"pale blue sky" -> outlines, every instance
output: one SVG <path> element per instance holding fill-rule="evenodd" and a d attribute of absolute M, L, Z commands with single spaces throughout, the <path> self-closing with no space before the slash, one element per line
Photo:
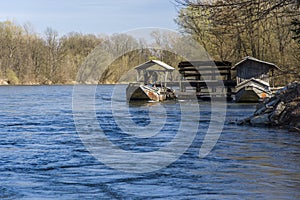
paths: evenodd
<path fill-rule="evenodd" d="M 22 25 L 27 22 L 30 22 L 38 33 L 43 33 L 48 26 L 58 31 L 60 35 L 62 35 L 72 31 L 85 33 L 102 34 L 100 33 L 107 34 L 118 33 L 141 27 L 153 27 L 166 28 L 176 30 L 177 26 L 174 21 L 177 14 L 177 12 L 172 0 L 4 0 L 0 2 L 0 21 L 11 20 L 15 21 L 17 24 Z"/>

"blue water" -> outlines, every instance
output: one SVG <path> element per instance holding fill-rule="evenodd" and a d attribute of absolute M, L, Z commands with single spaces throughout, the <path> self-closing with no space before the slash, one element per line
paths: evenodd
<path fill-rule="evenodd" d="M 169 165 L 158 170 L 142 173 L 128 172 L 114 168 L 114 154 L 109 166 L 94 156 L 80 134 L 76 130 L 72 107 L 73 86 L 5 86 L 0 88 L 0 199 L 300 199 L 300 135 L 282 130 L 238 126 L 231 122 L 248 116 L 255 110 L 255 105 L 249 104 L 227 104 L 227 115 L 224 128 L 217 143 L 209 154 L 203 158 L 199 158 L 199 150 L 202 144 L 210 122 L 211 106 L 208 102 L 199 103 L 200 119 L 194 110 L 190 110 L 186 122 L 192 126 L 196 124 L 198 128 L 197 134 L 192 143 L 183 155 Z M 112 143 L 125 151 L 138 153 L 156 151 L 169 144 L 179 128 L 182 104 L 196 106 L 197 102 L 138 103 L 128 105 L 122 98 L 118 99 L 117 104 L 128 106 L 130 115 L 133 122 L 142 127 L 151 124 L 151 109 L 155 110 L 163 107 L 166 111 L 166 118 L 159 134 L 149 138 L 142 138 L 130 137 L 117 125 L 110 107 L 112 86 L 97 86 L 95 105 L 96 118 L 101 128 Z M 125 110 L 120 108 L 117 113 L 122 117 Z M 189 134 L 190 126 L 184 127 L 185 134 Z M 87 91 L 94 88 L 91 86 L 85 86 Z M 156 119 L 161 116 L 152 113 Z"/>

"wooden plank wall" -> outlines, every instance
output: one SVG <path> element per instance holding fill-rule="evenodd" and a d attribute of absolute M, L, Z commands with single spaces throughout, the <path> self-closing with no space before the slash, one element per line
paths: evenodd
<path fill-rule="evenodd" d="M 196 91 L 197 95 L 200 99 L 203 98 L 208 98 L 212 96 L 218 96 L 226 94 L 228 100 L 232 99 L 232 88 L 236 86 L 236 81 L 232 80 L 231 68 L 232 64 L 227 61 L 193 61 L 191 62 L 182 62 L 178 64 L 179 72 L 182 77 L 182 81 L 185 82 L 187 81 L 191 87 L 193 87 Z M 181 92 L 186 92 L 185 84 L 180 84 L 182 85 Z M 224 93 L 224 88 L 226 91 Z M 222 87 L 222 85 L 226 87 Z"/>

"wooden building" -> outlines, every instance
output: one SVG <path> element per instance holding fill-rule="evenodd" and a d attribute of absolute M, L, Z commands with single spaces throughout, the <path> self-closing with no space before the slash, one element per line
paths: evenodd
<path fill-rule="evenodd" d="M 137 82 L 129 83 L 128 87 L 126 88 L 126 92 L 127 100 L 131 101 L 134 100 L 160 101 L 176 99 L 175 92 L 173 89 L 167 87 L 168 74 L 172 77 L 172 72 L 176 69 L 161 61 L 157 60 L 150 60 L 134 68 L 137 72 Z"/>
<path fill-rule="evenodd" d="M 236 93 L 235 97 L 237 102 L 257 102 L 267 97 L 270 97 L 272 94 L 270 86 L 271 78 L 274 77 L 274 70 L 280 70 L 280 68 L 274 64 L 251 57 L 248 56 L 234 66 L 233 66 L 232 70 L 236 70 L 236 78 L 237 84 L 236 89 Z M 272 81 L 273 88 L 274 86 L 274 78 Z"/>
<path fill-rule="evenodd" d="M 241 61 L 234 65 L 232 69 L 236 70 L 236 74 L 237 84 L 239 84 L 252 78 L 257 79 L 259 79 L 269 84 L 270 84 L 270 77 L 274 77 L 274 70 L 280 70 L 280 68 L 274 64 L 265 61 L 259 60 L 253 57 L 247 56 L 249 57 L 246 57 Z"/>
<path fill-rule="evenodd" d="M 166 86 L 166 82 L 168 81 L 168 76 L 170 76 L 172 82 L 172 72 L 176 69 L 169 65 L 159 60 L 150 60 L 134 68 L 137 72 L 137 82 L 141 82 L 145 84 L 156 83 L 154 82 L 159 82 L 163 85 Z"/>
<path fill-rule="evenodd" d="M 231 77 L 231 62 L 225 61 L 182 61 L 178 66 L 181 77 L 179 98 L 188 98 L 196 95 L 197 98 L 201 100 L 211 100 L 211 98 L 217 99 L 219 97 L 221 101 L 225 96 L 228 101 L 232 101 L 232 88 L 234 88 L 236 84 Z M 189 92 L 187 87 L 190 87 Z"/>

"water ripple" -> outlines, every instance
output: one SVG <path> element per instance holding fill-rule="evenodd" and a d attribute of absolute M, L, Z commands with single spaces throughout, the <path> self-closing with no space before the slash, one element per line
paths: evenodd
<path fill-rule="evenodd" d="M 76 131 L 72 115 L 72 86 L 36 86 L 32 87 L 0 87 L 0 199 L 300 199 L 300 170 L 299 166 L 300 136 L 280 130 L 249 127 L 240 127 L 228 122 L 250 115 L 254 109 L 255 105 L 239 104 L 229 104 L 225 127 L 217 144 L 209 155 L 203 159 L 199 159 L 198 154 L 210 120 L 210 107 L 208 103 L 200 103 L 200 119 L 195 116 L 191 110 L 189 119 L 184 119 L 188 123 L 199 123 L 198 133 L 192 145 L 177 161 L 158 171 L 144 174 L 133 174 L 120 172 L 110 168 L 93 157 L 85 147 Z M 164 105 L 168 110 L 166 123 L 160 133 L 151 138 L 143 139 L 132 137 L 124 133 L 118 128 L 111 111 L 107 108 L 111 100 L 110 95 L 113 86 L 99 86 L 97 90 L 97 118 L 100 125 L 106 132 L 108 138 L 117 145 L 129 151 L 144 152 L 155 151 L 169 142 L 174 136 L 181 120 L 178 104 L 169 102 Z M 137 124 L 145 127 L 149 122 L 148 107 L 154 105 L 143 104 L 139 105 L 130 105 L 130 112 Z M 184 131 L 189 135 L 189 126 Z"/>

